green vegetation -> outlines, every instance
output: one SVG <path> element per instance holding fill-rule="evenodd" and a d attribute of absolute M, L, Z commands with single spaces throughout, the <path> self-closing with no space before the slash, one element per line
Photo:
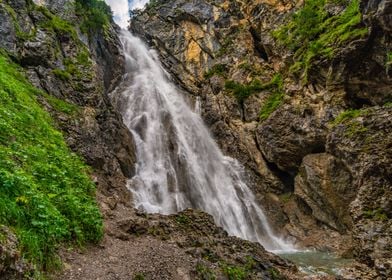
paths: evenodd
<path fill-rule="evenodd" d="M 64 81 L 67 81 L 71 79 L 71 74 L 65 70 L 59 69 L 55 69 L 52 71 L 55 76 Z"/>
<path fill-rule="evenodd" d="M 389 71 L 392 67 L 392 51 L 388 51 L 387 53 L 386 60 L 386 70 L 388 74 Z"/>
<path fill-rule="evenodd" d="M 269 268 L 267 271 L 268 271 L 272 279 L 275 280 L 286 279 L 282 277 L 279 271 L 273 268 Z"/>
<path fill-rule="evenodd" d="M 144 280 L 145 278 L 144 274 L 142 273 L 137 273 L 133 278 L 133 280 Z"/>
<path fill-rule="evenodd" d="M 350 137 L 350 138 L 355 136 L 368 130 L 361 122 L 354 120 L 352 120 L 360 116 L 364 116 L 369 112 L 365 109 L 360 110 L 358 109 L 350 109 L 345 111 L 344 111 L 337 116 L 331 123 L 333 127 L 338 125 L 341 124 L 345 124 L 347 125 L 345 133 L 345 136 Z"/>
<path fill-rule="evenodd" d="M 209 79 L 214 76 L 217 75 L 223 77 L 225 77 L 228 70 L 226 66 L 227 65 L 221 64 L 215 64 L 210 70 L 203 74 L 205 79 Z"/>
<path fill-rule="evenodd" d="M 30 8 L 40 12 L 45 16 L 45 20 L 39 23 L 39 26 L 43 28 L 53 30 L 57 35 L 61 37 L 64 36 L 71 36 L 71 38 L 75 41 L 79 40 L 78 39 L 77 33 L 75 28 L 70 22 L 66 21 L 55 15 L 51 12 L 44 6 L 40 6 L 33 4 Z"/>
<path fill-rule="evenodd" d="M 288 203 L 294 196 L 294 194 L 292 193 L 286 193 L 282 194 L 279 197 L 281 202 L 282 201 L 284 203 Z"/>
<path fill-rule="evenodd" d="M 222 269 L 224 273 L 228 278 L 230 280 L 240 280 L 247 279 L 248 275 L 248 273 L 244 267 L 231 265 L 222 265 Z"/>
<path fill-rule="evenodd" d="M 262 107 L 260 113 L 260 120 L 265 120 L 282 104 L 284 96 L 283 81 L 282 77 L 280 74 L 276 74 L 268 84 L 267 84 L 269 89 L 272 90 L 272 93 Z"/>
<path fill-rule="evenodd" d="M 282 77 L 280 74 L 276 74 L 269 82 L 262 84 L 258 79 L 254 79 L 252 82 L 246 85 L 238 83 L 234 81 L 230 80 L 226 81 L 225 86 L 226 89 L 232 92 L 239 102 L 242 102 L 247 98 L 253 94 L 257 92 L 259 92 L 263 90 L 268 90 L 282 89 L 283 87 L 283 82 Z"/>
<path fill-rule="evenodd" d="M 233 93 L 237 100 L 241 103 L 246 99 L 253 94 L 264 90 L 268 90 L 273 91 L 269 97 L 262 107 L 260 113 L 260 120 L 265 120 L 282 104 L 284 96 L 283 82 L 283 78 L 280 74 L 276 74 L 269 82 L 263 84 L 259 80 L 255 79 L 249 84 L 246 85 L 238 83 L 234 81 L 230 80 L 225 82 L 225 88 Z"/>
<path fill-rule="evenodd" d="M 332 123 L 333 126 L 344 123 L 347 121 L 351 120 L 361 115 L 362 111 L 358 109 L 350 109 L 345 111 L 344 111 L 337 116 Z"/>
<path fill-rule="evenodd" d="M 198 275 L 201 280 L 215 280 L 217 279 L 213 271 L 209 268 L 201 263 L 198 263 L 196 267 L 196 271 Z"/>
<path fill-rule="evenodd" d="M 14 27 L 17 38 L 23 41 L 30 39 L 34 37 L 36 33 L 36 30 L 34 29 L 29 33 L 25 33 L 22 29 L 19 23 L 16 12 L 14 10 L 9 4 L 3 3 L 5 9 L 12 19 L 13 27 Z"/>
<path fill-rule="evenodd" d="M 106 32 L 110 24 L 112 16 L 112 12 L 109 6 L 102 0 L 76 0 L 76 11 L 77 15 L 83 19 L 81 26 L 81 30 L 85 33 L 89 33 L 89 31 L 93 31 L 102 30 Z"/>
<path fill-rule="evenodd" d="M 180 214 L 176 216 L 175 219 L 178 224 L 181 224 L 186 225 L 190 223 L 191 221 L 189 217 L 183 214 Z"/>
<path fill-rule="evenodd" d="M 71 152 L 65 143 L 62 134 L 56 130 L 50 117 L 39 105 L 35 96 L 42 93 L 32 87 L 20 73 L 20 69 L 10 62 L 4 55 L 0 55 L 0 194 L 0 223 L 12 228 L 19 240 L 21 253 L 24 257 L 36 265 L 37 270 L 47 270 L 56 267 L 59 263 L 55 253 L 61 243 L 70 242 L 82 245 L 88 242 L 98 242 L 103 234 L 102 219 L 95 201 L 95 187 L 88 175 L 88 169 L 78 156 Z M 73 106 L 53 98 L 49 98 L 50 104 L 56 104 L 57 107 L 70 112 L 74 110 Z"/>
<path fill-rule="evenodd" d="M 332 58 L 335 54 L 337 49 L 352 40 L 366 36 L 368 33 L 368 29 L 361 26 L 361 15 L 359 7 L 359 0 L 352 0 L 347 4 L 346 1 L 336 0 L 341 4 L 345 4 L 346 6 L 343 12 L 337 15 L 332 15 L 328 13 L 324 6 L 332 0 L 308 0 L 300 10 L 292 16 L 292 19 L 285 25 L 279 29 L 273 32 L 275 38 L 294 52 L 294 58 L 295 62 L 290 69 L 293 73 L 303 71 L 304 81 L 307 82 L 308 77 L 308 73 L 312 66 L 312 62 L 316 59 L 325 58 Z"/>
<path fill-rule="evenodd" d="M 54 97 L 44 92 L 40 92 L 40 95 L 42 95 L 52 108 L 57 111 L 60 112 L 64 113 L 68 115 L 73 115 L 77 113 L 79 108 L 78 106 L 71 104 L 60 99 Z"/>
<path fill-rule="evenodd" d="M 382 209 L 378 208 L 379 209 L 368 210 L 364 211 L 363 215 L 364 215 L 365 218 L 382 221 L 384 221 L 388 220 L 388 216 L 386 214 Z"/>

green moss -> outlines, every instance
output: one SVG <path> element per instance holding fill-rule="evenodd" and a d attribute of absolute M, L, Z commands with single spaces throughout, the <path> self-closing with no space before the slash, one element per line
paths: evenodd
<path fill-rule="evenodd" d="M 282 91 L 275 91 L 270 95 L 265 103 L 262 107 L 260 113 L 260 120 L 265 120 L 282 104 L 284 97 L 284 92 Z"/>
<path fill-rule="evenodd" d="M 345 111 L 344 111 L 341 113 L 333 120 L 332 125 L 335 126 L 346 122 L 360 116 L 362 112 L 361 110 L 357 109 L 350 109 Z"/>
<path fill-rule="evenodd" d="M 11 6 L 5 3 L 4 2 L 4 7 L 7 12 L 11 17 L 13 24 L 15 30 L 16 36 L 19 40 L 25 41 L 34 37 L 35 37 L 36 33 L 36 30 L 34 29 L 29 33 L 24 32 L 21 27 L 18 20 L 17 15 L 17 14 Z"/>
<path fill-rule="evenodd" d="M 74 115 L 78 112 L 79 108 L 78 106 L 74 105 L 43 92 L 39 92 L 51 106 L 56 111 L 64 113 L 68 115 Z"/>
<path fill-rule="evenodd" d="M 273 32 L 274 37 L 281 43 L 286 46 L 294 52 L 294 63 L 290 69 L 293 72 L 302 72 L 304 76 L 304 81 L 307 82 L 309 72 L 315 59 L 325 58 L 329 59 L 333 57 L 338 49 L 353 40 L 368 35 L 368 29 L 361 26 L 361 15 L 359 7 L 359 0 L 353 0 L 348 3 L 344 11 L 337 15 L 332 15 L 327 12 L 325 8 L 327 0 L 308 0 L 298 12 L 293 15 L 291 20 L 285 25 Z M 342 5 L 344 1 L 339 1 Z"/>
<path fill-rule="evenodd" d="M 383 107 L 390 108 L 392 107 L 392 102 L 388 102 L 384 104 Z"/>
<path fill-rule="evenodd" d="M 242 102 L 254 93 L 259 92 L 263 90 L 272 89 L 272 90 L 277 89 L 282 89 L 283 87 L 283 80 L 280 74 L 276 74 L 269 82 L 263 84 L 259 80 L 255 79 L 252 82 L 248 84 L 241 84 L 231 80 L 226 81 L 225 86 L 226 89 L 232 92 L 239 102 Z"/>
<path fill-rule="evenodd" d="M 39 23 L 39 27 L 47 29 L 52 30 L 59 36 L 69 36 L 76 42 L 78 42 L 78 38 L 76 30 L 74 25 L 67 21 L 55 15 L 51 12 L 44 6 L 42 6 L 34 5 L 33 8 L 38 11 L 42 13 L 46 18 L 45 20 Z"/>
<path fill-rule="evenodd" d="M 270 268 L 267 270 L 271 277 L 271 279 L 275 280 L 279 280 L 284 279 L 286 278 L 282 277 L 280 273 L 277 269 L 274 268 Z"/>
<path fill-rule="evenodd" d="M 203 74 L 205 79 L 209 79 L 214 76 L 217 75 L 223 77 L 225 77 L 228 70 L 226 66 L 227 65 L 221 64 L 215 64 L 210 70 Z"/>
<path fill-rule="evenodd" d="M 145 278 L 144 274 L 142 273 L 137 273 L 133 278 L 133 280 L 144 280 Z"/>
<path fill-rule="evenodd" d="M 196 267 L 196 271 L 198 275 L 201 280 L 216 280 L 217 278 L 213 271 L 209 268 L 201 263 L 198 263 Z"/>
<path fill-rule="evenodd" d="M 63 81 L 69 81 L 71 78 L 71 74 L 65 70 L 59 69 L 55 69 L 52 71 L 54 75 Z"/>
<path fill-rule="evenodd" d="M 227 277 L 230 280 L 242 280 L 247 279 L 248 275 L 248 273 L 244 267 L 232 265 L 222 264 L 221 267 L 223 272 Z"/>
<path fill-rule="evenodd" d="M 386 214 L 382 209 L 378 208 L 378 209 L 367 210 L 363 212 L 363 214 L 365 218 L 370 219 L 382 221 L 386 221 L 388 220 L 388 216 Z"/>
<path fill-rule="evenodd" d="M 347 137 L 352 138 L 360 134 L 367 132 L 368 130 L 362 123 L 355 121 L 353 121 L 349 123 L 347 127 L 344 135 Z"/>
<path fill-rule="evenodd" d="M 36 95 L 41 93 L 30 85 L 20 73 L 21 70 L 14 65 L 5 57 L 1 54 L 0 59 L 0 191 L 0 223 L 14 229 L 20 242 L 20 248 L 24 257 L 34 263 L 37 269 L 51 269 L 59 264 L 56 251 L 60 244 L 66 242 L 74 242 L 81 245 L 87 242 L 96 242 L 100 240 L 103 234 L 102 219 L 95 200 L 95 187 L 88 175 L 88 169 L 78 156 L 71 152 L 65 143 L 62 134 L 54 128 L 54 124 L 50 117 L 39 105 L 36 99 Z"/>
<path fill-rule="evenodd" d="M 281 202 L 282 201 L 284 203 L 286 203 L 290 201 L 293 196 L 293 193 L 285 193 L 279 196 Z"/>
<path fill-rule="evenodd" d="M 178 224 L 187 225 L 191 222 L 188 216 L 187 216 L 183 214 L 178 214 L 180 215 L 177 215 L 175 219 Z"/>

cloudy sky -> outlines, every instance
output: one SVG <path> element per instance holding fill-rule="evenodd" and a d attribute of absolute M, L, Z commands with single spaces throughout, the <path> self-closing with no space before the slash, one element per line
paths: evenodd
<path fill-rule="evenodd" d="M 147 0 L 129 0 L 129 4 L 127 0 L 105 0 L 108 5 L 110 5 L 114 15 L 114 19 L 119 26 L 123 28 L 126 28 L 128 24 L 129 15 L 128 13 L 129 9 L 142 8 L 149 1 Z"/>

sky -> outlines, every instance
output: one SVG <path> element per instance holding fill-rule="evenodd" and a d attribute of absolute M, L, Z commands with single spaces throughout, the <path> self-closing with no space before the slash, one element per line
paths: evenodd
<path fill-rule="evenodd" d="M 129 9 L 130 10 L 138 8 L 143 8 L 144 6 L 149 0 L 105 0 L 108 5 L 110 5 L 114 15 L 114 19 L 115 21 L 120 27 L 125 28 L 128 26 L 129 13 Z"/>

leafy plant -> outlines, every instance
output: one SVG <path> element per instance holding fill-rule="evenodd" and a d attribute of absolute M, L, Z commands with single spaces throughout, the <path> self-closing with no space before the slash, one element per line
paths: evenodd
<path fill-rule="evenodd" d="M 214 76 L 216 75 L 224 77 L 225 76 L 228 69 L 227 69 L 226 65 L 222 64 L 215 64 L 210 70 L 205 73 L 204 74 L 204 78 L 209 79 Z"/>
<path fill-rule="evenodd" d="M 102 30 L 105 32 L 109 26 L 112 16 L 112 12 L 109 6 L 102 0 L 76 0 L 76 11 L 77 15 L 81 17 L 83 21 L 81 25 L 81 30 L 85 33 L 89 33 L 89 31 L 93 31 Z"/>
<path fill-rule="evenodd" d="M 217 279 L 216 276 L 212 270 L 203 264 L 202 263 L 198 263 L 196 267 L 196 269 L 197 273 L 201 280 L 215 280 Z"/>
<path fill-rule="evenodd" d="M 0 55 L 0 190 L 0 224 L 13 228 L 20 242 L 20 247 L 23 257 L 35 264 L 37 269 L 50 269 L 59 265 L 59 261 L 56 255 L 56 250 L 62 242 L 74 242 L 80 245 L 90 242 L 98 242 L 103 234 L 102 219 L 95 200 L 95 187 L 88 175 L 89 170 L 79 157 L 70 151 L 65 142 L 61 133 L 54 128 L 53 122 L 48 114 L 39 105 L 36 99 L 37 95 L 42 93 L 29 84 L 22 74 L 20 69 L 9 61 L 4 55 Z"/>
<path fill-rule="evenodd" d="M 248 273 L 245 268 L 238 266 L 224 264 L 223 266 L 222 264 L 222 269 L 224 273 L 228 278 L 230 280 L 243 280 L 247 278 L 248 277 Z"/>

